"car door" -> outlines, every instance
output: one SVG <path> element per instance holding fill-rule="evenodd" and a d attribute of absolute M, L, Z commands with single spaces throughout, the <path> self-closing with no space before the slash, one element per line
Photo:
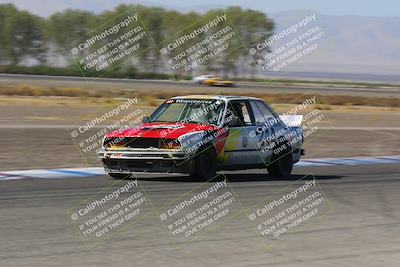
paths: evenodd
<path fill-rule="evenodd" d="M 266 106 L 261 100 L 251 100 L 250 104 L 255 120 L 255 130 L 251 134 L 254 138 L 258 154 L 263 163 L 267 163 L 270 161 L 272 154 L 272 150 L 271 148 L 275 140 L 275 123 L 276 125 L 275 115 Z"/>
<path fill-rule="evenodd" d="M 226 119 L 229 115 L 238 118 L 238 124 L 229 126 L 229 135 L 224 146 L 223 152 L 221 156 L 221 165 L 244 165 L 260 163 L 261 161 L 256 148 L 256 144 L 254 138 L 249 134 L 256 129 L 253 114 L 248 100 L 231 100 L 228 104 Z"/>

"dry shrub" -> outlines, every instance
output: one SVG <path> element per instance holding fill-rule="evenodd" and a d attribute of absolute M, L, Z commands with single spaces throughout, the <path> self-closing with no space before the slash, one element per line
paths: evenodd
<path fill-rule="evenodd" d="M 45 87 L 33 86 L 26 84 L 12 86 L 0 85 L 0 95 L 11 96 L 11 95 L 22 96 L 61 96 L 87 98 L 131 98 L 138 97 L 152 106 L 158 105 L 159 99 L 168 99 L 174 96 L 188 95 L 193 93 L 187 90 L 173 91 L 162 90 L 147 92 L 149 91 L 143 91 L 116 89 L 103 90 L 74 88 L 70 87 L 65 88 L 53 87 Z M 289 94 L 271 94 L 253 93 L 239 92 L 237 93 L 229 93 L 229 95 L 246 95 L 260 98 L 271 104 L 278 104 L 282 103 L 289 104 L 301 104 L 307 99 L 315 96 L 320 107 L 324 109 L 331 109 L 330 105 L 337 105 L 354 106 L 363 105 L 383 107 L 391 107 L 396 108 L 400 107 L 400 98 L 388 97 L 345 96 L 343 95 L 333 95 Z M 197 92 L 193 94 L 201 94 L 203 92 Z M 206 91 L 202 94 L 209 94 Z"/>

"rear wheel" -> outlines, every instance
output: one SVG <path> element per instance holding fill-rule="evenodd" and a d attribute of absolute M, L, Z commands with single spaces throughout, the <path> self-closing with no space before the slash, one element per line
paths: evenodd
<path fill-rule="evenodd" d="M 215 149 L 211 146 L 206 146 L 208 147 L 204 147 L 200 148 L 198 153 L 195 158 L 195 167 L 193 173 L 191 173 L 191 177 L 197 178 L 200 179 L 210 179 L 214 177 L 215 177 L 217 169 L 217 162 Z"/>
<path fill-rule="evenodd" d="M 280 154 L 273 159 L 273 162 L 267 166 L 267 170 L 269 174 L 273 176 L 282 178 L 286 178 L 290 177 L 292 171 L 293 165 L 293 157 L 292 152 L 290 149 L 289 151 L 285 151 Z"/>
<path fill-rule="evenodd" d="M 132 175 L 131 174 L 121 173 L 108 173 L 108 175 L 115 179 L 123 179 L 128 178 Z"/>

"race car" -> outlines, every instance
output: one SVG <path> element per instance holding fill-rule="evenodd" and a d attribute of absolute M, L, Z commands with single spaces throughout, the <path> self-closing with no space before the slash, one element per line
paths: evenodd
<path fill-rule="evenodd" d="M 257 168 L 266 168 L 271 175 L 279 177 L 286 177 L 290 176 L 293 164 L 299 161 L 300 157 L 304 152 L 302 148 L 303 140 L 303 135 L 301 127 L 301 116 L 293 116 L 279 117 L 268 105 L 258 98 L 237 96 L 193 96 L 174 97 L 167 100 L 148 117 L 143 117 L 143 123 L 133 128 L 117 130 L 107 133 L 102 142 L 102 149 L 98 153 L 103 163 L 106 173 L 115 178 L 123 178 L 137 172 L 172 173 L 184 173 L 197 178 L 206 179 L 214 177 L 219 170 L 239 170 Z"/>
<path fill-rule="evenodd" d="M 222 78 L 215 77 L 214 78 L 210 78 L 203 81 L 202 80 L 202 84 L 210 86 L 218 86 L 229 87 L 233 87 L 235 85 L 232 81 L 226 80 L 220 79 Z"/>
<path fill-rule="evenodd" d="M 201 76 L 197 76 L 193 78 L 193 81 L 196 83 L 201 84 L 206 80 L 210 79 L 217 78 L 216 76 L 212 75 L 199 75 Z"/>

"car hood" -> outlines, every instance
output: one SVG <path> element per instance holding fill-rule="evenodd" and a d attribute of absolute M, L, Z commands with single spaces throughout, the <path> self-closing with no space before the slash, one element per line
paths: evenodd
<path fill-rule="evenodd" d="M 219 128 L 215 126 L 187 123 L 145 123 L 134 128 L 112 131 L 105 136 L 109 138 L 126 137 L 132 137 L 153 138 L 157 138 L 176 139 L 185 134 L 203 131 L 217 130 Z"/>

